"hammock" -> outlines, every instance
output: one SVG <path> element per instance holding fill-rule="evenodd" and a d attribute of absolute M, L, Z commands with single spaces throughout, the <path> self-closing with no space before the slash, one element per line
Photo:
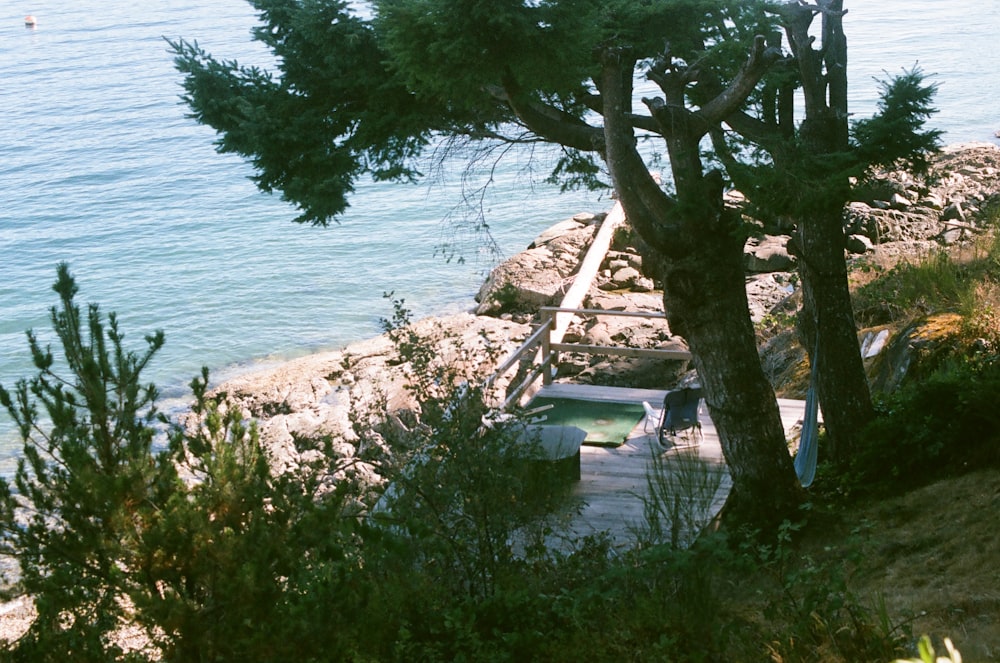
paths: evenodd
<path fill-rule="evenodd" d="M 798 452 L 794 461 L 794 468 L 802 486 L 807 489 L 812 483 L 815 477 L 818 452 L 817 446 L 818 430 L 818 399 L 816 391 L 818 356 L 818 347 L 813 357 L 813 363 L 810 375 L 810 384 L 808 389 Z"/>

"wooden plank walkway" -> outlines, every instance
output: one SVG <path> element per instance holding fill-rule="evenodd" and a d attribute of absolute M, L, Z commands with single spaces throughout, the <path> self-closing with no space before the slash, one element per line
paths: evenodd
<path fill-rule="evenodd" d="M 615 547 L 628 548 L 636 543 L 636 531 L 644 522 L 644 497 L 648 495 L 647 475 L 653 459 L 652 433 L 644 433 L 644 421 L 640 421 L 622 446 L 615 448 L 584 446 L 581 450 L 581 480 L 573 486 L 574 507 L 563 523 L 568 540 L 605 532 Z M 731 480 L 726 468 L 717 432 L 703 403 L 700 410 L 703 438 L 697 450 L 669 451 L 664 455 L 664 467 L 669 470 L 672 463 L 677 463 L 679 454 L 696 454 L 699 459 L 720 468 L 723 474 L 708 511 L 702 518 L 706 522 L 716 515 L 724 504 L 731 487 Z M 659 411 L 666 391 L 557 383 L 543 387 L 538 395 L 557 398 L 572 398 L 595 401 L 640 403 L 646 401 Z M 787 433 L 803 417 L 805 401 L 778 399 L 782 421 Z"/>

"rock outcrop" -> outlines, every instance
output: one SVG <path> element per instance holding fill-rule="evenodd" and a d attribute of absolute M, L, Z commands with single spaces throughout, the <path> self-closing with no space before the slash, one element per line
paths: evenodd
<path fill-rule="evenodd" d="M 933 159 L 928 177 L 918 179 L 902 171 L 881 174 L 856 191 L 858 198 L 845 208 L 845 227 L 850 234 L 846 249 L 850 265 L 873 260 L 881 269 L 902 260 L 922 259 L 953 246 L 972 242 L 989 231 L 990 215 L 983 212 L 1000 203 L 1000 147 L 989 143 L 973 143 L 947 147 Z M 859 331 L 859 339 L 872 388 L 876 391 L 892 391 L 905 380 L 918 377 L 932 367 L 941 353 L 948 350 L 973 354 L 976 348 L 957 348 L 956 315 L 932 315 L 906 324 L 882 324 Z M 768 340 L 762 349 L 764 365 L 781 396 L 802 398 L 807 388 L 808 374 L 804 350 L 799 346 L 794 333 L 788 332 Z M 882 322 L 892 318 L 893 302 L 886 302 L 888 313 Z"/>
<path fill-rule="evenodd" d="M 865 236 L 875 245 L 895 243 L 932 243 L 949 245 L 969 238 L 984 229 L 975 225 L 975 215 L 987 205 L 995 201 L 1000 191 L 1000 148 L 990 143 L 971 143 L 950 146 L 934 159 L 931 170 L 927 177 L 917 178 L 905 171 L 886 173 L 876 178 L 867 186 L 858 190 L 858 199 L 847 207 L 845 218 L 848 232 Z"/>
<path fill-rule="evenodd" d="M 328 436 L 336 441 L 336 451 L 345 458 L 353 457 L 355 437 L 350 420 L 351 409 L 359 404 L 391 412 L 411 408 L 414 402 L 406 387 L 411 366 L 401 361 L 388 335 L 349 345 L 341 350 L 315 354 L 293 360 L 272 368 L 245 374 L 229 380 L 215 389 L 216 394 L 224 397 L 229 406 L 239 408 L 245 416 L 257 421 L 262 439 L 269 448 L 278 470 L 294 470 L 303 452 L 297 445 L 300 440 Z M 463 313 L 451 316 L 429 318 L 414 322 L 414 331 L 423 338 L 432 339 L 441 360 L 459 369 L 464 364 L 473 373 L 486 357 L 496 355 L 502 357 L 516 349 L 530 330 L 528 325 L 492 317 Z"/>
<path fill-rule="evenodd" d="M 539 307 L 557 305 L 566 291 L 604 215 L 579 214 L 551 227 L 536 238 L 528 248 L 500 264 L 493 270 L 481 288 L 476 298 L 478 305 L 476 315 L 533 314 Z"/>
<path fill-rule="evenodd" d="M 849 236 L 844 255 L 850 260 L 922 256 L 936 248 L 968 240 L 986 230 L 978 225 L 976 213 L 997 201 L 1000 190 L 1000 148 L 989 143 L 950 147 L 935 159 L 930 177 L 919 180 L 904 172 L 886 173 L 872 180 L 845 209 L 845 223 Z M 234 405 L 259 421 L 263 437 L 293 466 L 296 438 L 329 434 L 344 440 L 343 454 L 351 453 L 347 411 L 350 402 L 385 393 L 388 410 L 409 407 L 405 365 L 396 362 L 389 338 L 382 336 L 338 351 L 305 357 L 270 370 L 232 379 L 220 387 Z M 474 313 L 418 322 L 418 330 L 438 329 L 459 340 L 469 358 L 481 350 L 485 337 L 504 355 L 515 349 L 527 334 L 540 306 L 557 305 L 571 282 L 604 214 L 581 214 L 558 223 L 540 235 L 523 251 L 496 267 L 481 288 Z M 791 231 L 786 227 L 768 227 L 769 234 L 749 240 L 746 248 L 747 290 L 752 320 L 760 326 L 793 313 L 797 306 L 795 259 L 786 249 Z M 655 281 L 646 271 L 627 228 L 618 233 L 583 304 L 590 309 L 662 312 L 662 294 Z M 563 354 L 559 368 L 560 375 L 584 382 L 662 387 L 673 383 L 687 369 L 686 362 L 631 359 Z M 571 325 L 564 340 L 598 345 L 684 349 L 683 340 L 672 335 L 666 320 L 583 316 Z M 765 346 L 763 356 L 775 381 L 785 383 L 782 393 L 793 396 L 803 393 L 808 371 L 793 336 L 784 340 L 786 347 Z M 895 336 L 887 332 L 877 346 L 891 349 Z M 730 204 L 738 204 L 742 196 L 734 192 L 729 196 Z"/>

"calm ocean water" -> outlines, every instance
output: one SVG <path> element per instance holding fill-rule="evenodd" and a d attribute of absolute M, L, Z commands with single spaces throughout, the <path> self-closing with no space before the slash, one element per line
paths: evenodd
<path fill-rule="evenodd" d="M 362 184 L 341 224 L 324 230 L 290 223 L 295 212 L 277 198 L 259 194 L 247 179 L 251 169 L 235 157 L 215 154 L 212 131 L 186 118 L 176 74 L 163 37 L 195 39 L 216 56 L 266 63 L 266 55 L 249 40 L 254 11 L 242 0 L 165 0 L 140 6 L 82 0 L 72 3 L 40 0 L 0 10 L 0 184 L 6 199 L 0 207 L 0 383 L 9 386 L 30 372 L 24 330 L 46 331 L 56 263 L 68 260 L 81 286 L 81 299 L 117 312 L 132 348 L 141 348 L 141 335 L 158 328 L 165 330 L 168 342 L 147 375 L 169 396 L 182 395 L 185 383 L 205 364 L 221 375 L 254 364 L 338 346 L 377 333 L 378 319 L 391 313 L 381 293 L 394 290 L 419 315 L 468 309 L 490 261 L 473 238 L 456 231 L 452 220 L 464 216 L 462 162 L 456 161 L 448 178 L 417 186 Z M 865 116 L 873 109 L 878 79 L 918 63 L 941 84 L 935 125 L 947 131 L 946 141 L 992 140 L 1000 121 L 994 109 L 1000 90 L 1000 78 L 991 49 L 1000 21 L 1000 6 L 969 0 L 847 0 L 854 111 Z M 496 183 L 482 205 L 501 250 L 508 254 L 523 247 L 541 229 L 576 212 L 605 210 L 611 202 L 596 194 L 563 195 L 536 182 L 547 172 L 524 159 L 510 162 L 493 175 Z M 14 452 L 9 420 L 0 413 L 0 472 Z M 452 237 L 461 241 L 465 263 L 446 262 L 435 249 Z M 22 16 L 30 12 L 39 18 L 36 30 L 25 29 Z M 480 172 L 469 187 L 485 184 L 487 175 Z"/>

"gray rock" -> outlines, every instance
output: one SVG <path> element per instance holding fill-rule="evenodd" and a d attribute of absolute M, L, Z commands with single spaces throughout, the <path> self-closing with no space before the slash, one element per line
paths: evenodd
<path fill-rule="evenodd" d="M 585 302 L 585 308 L 601 310 L 627 310 L 627 303 L 619 295 L 610 295 L 603 291 L 601 292 L 591 292 Z"/>
<path fill-rule="evenodd" d="M 965 222 L 966 218 L 961 202 L 953 202 L 944 209 L 941 214 L 941 219 L 944 221 L 954 220 L 958 221 Z"/>
<path fill-rule="evenodd" d="M 632 286 L 641 276 L 638 270 L 632 267 L 626 266 L 613 272 L 612 278 L 612 282 L 620 288 L 627 288 Z"/>
<path fill-rule="evenodd" d="M 911 201 L 905 196 L 899 193 L 894 193 L 889 202 L 891 209 L 905 210 L 912 206 Z"/>
<path fill-rule="evenodd" d="M 846 248 L 850 253 L 860 255 L 874 251 L 874 244 L 868 237 L 858 234 L 852 234 L 847 237 L 846 242 Z"/>
<path fill-rule="evenodd" d="M 545 246 L 521 252 L 496 268 L 480 289 L 477 299 L 479 305 L 476 311 L 478 315 L 500 314 L 506 312 L 528 308 L 533 309 L 555 303 L 561 291 L 564 278 L 558 269 L 553 269 L 554 262 L 550 251 Z"/>
<path fill-rule="evenodd" d="M 942 210 L 944 207 L 944 200 L 936 193 L 932 192 L 920 199 L 918 203 L 920 205 L 935 210 Z"/>
<path fill-rule="evenodd" d="M 608 268 L 613 272 L 626 268 L 630 266 L 629 261 L 622 259 L 616 259 L 608 262 Z"/>
<path fill-rule="evenodd" d="M 583 344 L 592 345 L 597 345 L 606 346 L 613 345 L 612 333 L 604 322 L 596 322 L 584 335 L 581 340 Z"/>
<path fill-rule="evenodd" d="M 779 278 L 780 274 L 762 274 L 752 276 L 747 279 L 746 288 L 751 317 L 754 323 L 759 322 L 772 312 L 791 295 L 794 289 L 785 279 Z"/>
<path fill-rule="evenodd" d="M 867 333 L 862 343 L 861 350 L 862 357 L 865 359 L 870 359 L 876 356 L 882 351 L 885 346 L 889 333 L 887 329 L 881 329 L 878 333 L 872 332 Z"/>
<path fill-rule="evenodd" d="M 602 280 L 597 284 L 597 288 L 602 291 L 609 292 L 621 289 L 611 280 L 609 276 L 606 280 Z"/>
<path fill-rule="evenodd" d="M 645 277 L 638 277 L 632 285 L 632 290 L 635 292 L 645 293 L 654 291 L 655 287 L 653 280 Z"/>
<path fill-rule="evenodd" d="M 848 233 L 861 234 L 867 234 L 871 226 L 872 209 L 867 203 L 854 201 L 847 204 L 844 211 L 844 219 L 845 227 Z"/>
<path fill-rule="evenodd" d="M 564 358 L 560 355 L 560 360 L 557 367 L 557 375 L 560 377 L 577 376 L 589 367 L 589 363 L 581 356 L 572 355 Z"/>
<path fill-rule="evenodd" d="M 960 228 L 953 228 L 945 231 L 941 236 L 942 243 L 949 246 L 959 243 L 965 236 L 965 230 Z"/>
<path fill-rule="evenodd" d="M 540 246 L 544 246 L 556 238 L 586 227 L 593 222 L 593 214 L 589 215 L 590 219 L 586 214 L 579 214 L 570 219 L 566 219 L 547 228 L 540 233 L 528 246 L 529 250 Z"/>
<path fill-rule="evenodd" d="M 744 258 L 747 271 L 754 273 L 762 273 L 784 271 L 789 271 L 795 268 L 795 259 L 788 253 L 787 246 L 788 236 L 765 236 L 761 239 L 752 238 L 748 241 L 744 251 Z"/>
<path fill-rule="evenodd" d="M 573 220 L 588 226 L 602 222 L 607 215 L 605 212 L 596 213 L 590 212 L 581 212 L 576 214 L 572 218 Z"/>
<path fill-rule="evenodd" d="M 662 294 L 657 292 L 648 293 L 630 292 L 620 292 L 613 295 L 602 292 L 591 292 L 584 304 L 585 308 L 601 310 L 642 311 L 658 313 L 663 313 L 663 303 Z"/>
<path fill-rule="evenodd" d="M 553 238 L 544 245 L 523 251 L 513 256 L 494 269 L 481 288 L 476 298 L 479 305 L 476 310 L 477 315 L 497 315 L 514 311 L 533 311 L 539 307 L 556 304 L 564 293 L 571 275 L 578 269 L 580 261 L 593 235 L 593 227 L 588 225 Z"/>

